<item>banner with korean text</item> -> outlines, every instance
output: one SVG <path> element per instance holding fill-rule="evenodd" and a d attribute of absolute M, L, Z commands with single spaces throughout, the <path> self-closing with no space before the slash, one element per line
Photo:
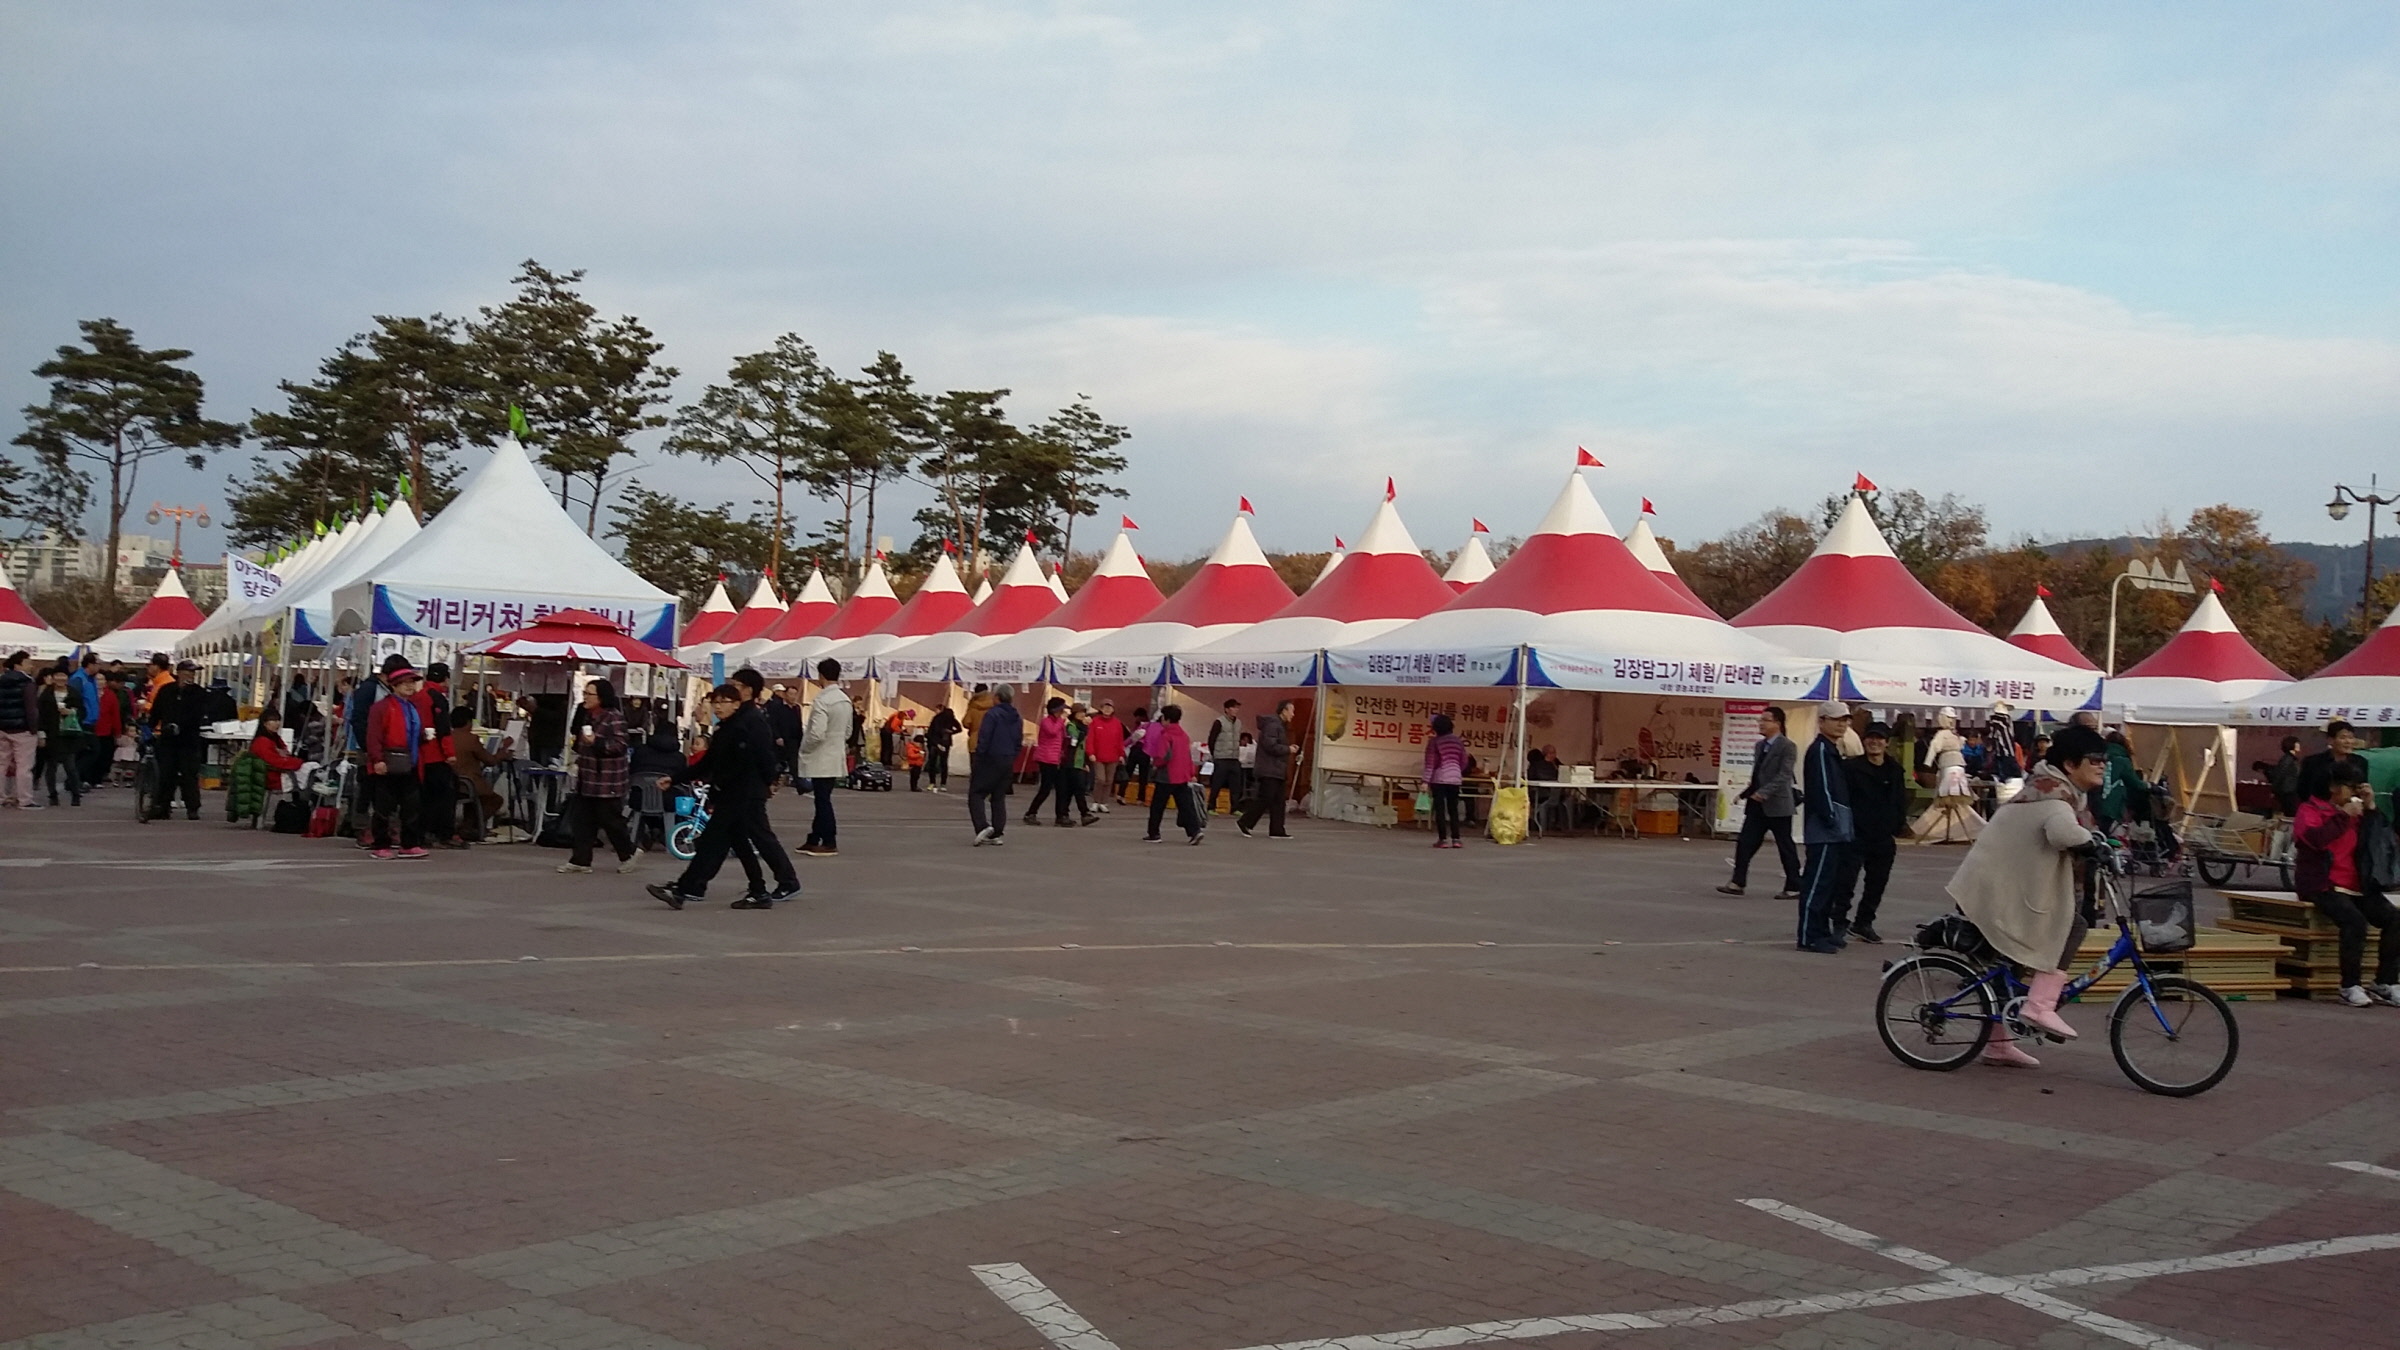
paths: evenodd
<path fill-rule="evenodd" d="M 261 604 L 274 598 L 282 588 L 283 580 L 280 574 L 264 566 L 228 552 L 224 557 L 228 599 L 253 605 Z"/>
<path fill-rule="evenodd" d="M 672 600 L 634 605 L 587 597 L 531 595 L 522 591 L 444 587 L 438 591 L 377 584 L 374 588 L 371 632 L 436 637 L 460 641 L 477 641 L 527 626 L 564 609 L 579 609 L 597 613 L 627 628 L 632 636 L 664 649 L 673 645 L 676 607 Z"/>

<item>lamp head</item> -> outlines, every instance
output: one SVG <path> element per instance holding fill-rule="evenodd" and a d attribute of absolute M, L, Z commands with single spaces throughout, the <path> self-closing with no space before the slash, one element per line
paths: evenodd
<path fill-rule="evenodd" d="M 2326 504 L 2326 509 L 2330 518 L 2336 521 L 2344 520 L 2349 513 L 2349 502 L 2338 495 Z"/>

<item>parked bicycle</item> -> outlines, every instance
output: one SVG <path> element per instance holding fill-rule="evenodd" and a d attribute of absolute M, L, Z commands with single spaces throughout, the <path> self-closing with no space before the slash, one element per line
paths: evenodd
<path fill-rule="evenodd" d="M 2129 863 L 2123 849 L 2102 850 L 2093 869 L 2097 899 L 2118 930 L 2115 940 L 2093 968 L 2069 982 L 2061 1002 L 2072 1001 L 2121 965 L 2131 965 L 2132 983 L 2117 997 L 2109 1013 L 2108 1042 L 2120 1069 L 2143 1090 L 2172 1097 L 2190 1097 L 2214 1087 L 2231 1071 L 2239 1051 L 2239 1029 L 2227 1001 L 2204 984 L 2181 974 L 2154 972 L 2144 958 L 2189 949 L 2195 936 L 2188 882 L 2137 897 L 2128 895 Z M 1950 915 L 1920 930 L 1917 952 L 1889 963 L 1877 1000 L 1878 1031 L 1886 1047 L 1910 1068 L 1953 1071 L 1977 1058 L 2000 1026 L 2021 1040 L 2056 1039 L 2024 1022 L 2021 1011 L 2028 991 L 2012 963 L 1998 956 L 1964 916 Z"/>

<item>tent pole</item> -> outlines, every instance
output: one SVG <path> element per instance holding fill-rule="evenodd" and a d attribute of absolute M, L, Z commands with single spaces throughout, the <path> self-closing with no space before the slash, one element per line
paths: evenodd
<path fill-rule="evenodd" d="M 1527 682 L 1529 659 L 1529 646 L 1521 645 L 1518 653 L 1517 672 L 1519 676 L 1513 722 L 1514 752 L 1512 763 L 1516 787 L 1523 788 L 1526 782 L 1524 771 L 1527 707 Z"/>

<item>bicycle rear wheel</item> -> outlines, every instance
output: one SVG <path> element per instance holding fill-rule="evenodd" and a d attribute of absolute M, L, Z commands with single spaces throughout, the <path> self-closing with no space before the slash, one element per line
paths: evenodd
<path fill-rule="evenodd" d="M 159 769 L 155 759 L 145 755 L 137 764 L 133 780 L 133 794 L 137 823 L 148 823 L 152 818 L 151 813 L 157 794 Z"/>
<path fill-rule="evenodd" d="M 1912 1068 L 1939 1071 L 1953 1070 L 1975 1059 L 1993 1033 L 1991 994 L 1976 967 L 1955 956 L 1925 952 L 1895 962 L 1882 982 L 1877 1003 L 1877 1031 L 1889 1051 Z"/>
<path fill-rule="evenodd" d="M 689 819 L 680 819 L 675 821 L 667 839 L 668 851 L 676 858 L 688 861 L 696 855 L 696 845 L 703 828 L 702 823 Z"/>
<path fill-rule="evenodd" d="M 2180 975 L 2151 975 L 2148 997 L 2137 982 L 2118 999 L 2110 1014 L 2109 1037 L 2111 1048 L 2121 1069 L 2140 1088 L 2159 1095 L 2185 1098 L 2210 1089 L 2231 1071 L 2239 1050 L 2238 1024 L 2224 999 L 2206 986 Z"/>

